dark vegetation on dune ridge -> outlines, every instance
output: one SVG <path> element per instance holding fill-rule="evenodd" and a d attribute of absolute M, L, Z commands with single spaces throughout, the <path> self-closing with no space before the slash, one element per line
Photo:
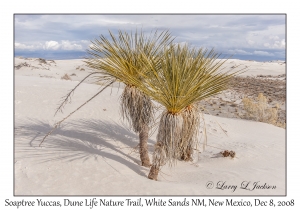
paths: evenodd
<path fill-rule="evenodd" d="M 262 93 L 267 96 L 268 96 L 270 102 L 275 101 L 285 102 L 286 100 L 286 80 L 284 79 L 276 79 L 279 78 L 285 77 L 285 75 L 279 75 L 277 76 L 269 76 L 266 78 L 265 76 L 249 77 L 233 77 L 231 81 L 230 82 L 230 89 L 231 89 L 244 94 L 248 96 L 257 96 L 258 93 Z M 268 79 L 270 78 L 276 78 L 274 79 Z"/>
<path fill-rule="evenodd" d="M 277 113 L 278 117 L 277 121 L 279 126 L 285 128 L 286 120 L 286 108 L 279 108 L 282 106 L 286 106 L 286 83 L 285 74 L 281 74 L 283 75 L 270 76 L 270 74 L 268 78 L 264 77 L 235 77 L 231 79 L 230 85 L 230 89 L 231 89 L 249 98 L 256 98 L 260 93 L 267 97 L 267 102 L 271 108 L 277 109 L 278 107 Z M 281 77 L 283 79 L 277 79 Z"/>

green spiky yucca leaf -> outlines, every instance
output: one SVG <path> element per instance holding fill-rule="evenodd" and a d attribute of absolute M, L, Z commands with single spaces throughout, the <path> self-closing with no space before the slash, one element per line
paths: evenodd
<path fill-rule="evenodd" d="M 191 48 L 187 45 L 182 46 L 178 45 L 172 45 L 166 49 L 159 63 L 151 59 L 142 59 L 146 63 L 144 67 L 147 73 L 147 77 L 139 88 L 146 94 L 156 101 L 163 105 L 170 113 L 177 114 L 185 108 L 194 104 L 204 99 L 214 95 L 228 88 L 228 83 L 232 76 L 236 75 L 239 72 L 225 71 L 221 71 L 220 68 L 226 60 L 217 60 L 220 55 L 213 50 L 207 50 Z"/>
<path fill-rule="evenodd" d="M 117 81 L 133 86 L 140 83 L 142 78 L 146 78 L 148 69 L 143 66 L 147 63 L 141 60 L 151 58 L 152 60 L 152 64 L 156 66 L 156 68 L 163 49 L 171 43 L 173 39 L 168 31 L 158 32 L 156 31 L 147 36 L 141 31 L 139 34 L 136 30 L 135 34 L 119 31 L 117 37 L 110 32 L 110 40 L 102 35 L 101 35 L 99 40 L 95 39 L 90 46 L 90 49 L 86 52 L 90 55 L 85 62 L 89 67 L 102 73 L 102 75 L 97 77 L 98 81 L 105 80 L 110 80 L 117 79 Z"/>

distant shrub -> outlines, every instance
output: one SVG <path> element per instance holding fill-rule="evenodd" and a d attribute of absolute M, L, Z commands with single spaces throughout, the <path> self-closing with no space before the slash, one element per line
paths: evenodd
<path fill-rule="evenodd" d="M 47 64 L 47 61 L 46 60 L 42 58 L 38 58 L 37 61 L 39 61 L 40 65 L 41 63 L 46 64 Z"/>
<path fill-rule="evenodd" d="M 79 66 L 77 68 L 76 66 L 76 70 L 85 71 L 85 69 Z"/>
<path fill-rule="evenodd" d="M 60 78 L 66 80 L 71 80 L 70 76 L 67 74 L 65 74 L 65 75 Z"/>
<path fill-rule="evenodd" d="M 24 66 L 25 67 L 29 67 L 32 65 L 25 63 L 27 62 L 23 62 L 23 63 L 18 64 L 20 65 L 15 66 L 16 71 L 17 70 L 23 67 Z"/>
<path fill-rule="evenodd" d="M 285 128 L 285 123 L 282 123 L 278 122 L 278 112 L 279 106 L 280 105 L 276 104 L 276 107 L 271 107 L 269 106 L 267 97 L 262 94 L 264 93 L 259 93 L 257 98 L 256 99 L 256 100 L 248 98 L 243 98 L 242 102 L 243 102 L 245 112 L 244 118 L 261 122 L 272 124 L 276 126 Z"/>

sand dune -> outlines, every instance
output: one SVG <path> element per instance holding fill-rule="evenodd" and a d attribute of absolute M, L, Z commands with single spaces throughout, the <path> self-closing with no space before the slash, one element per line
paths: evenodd
<path fill-rule="evenodd" d="M 15 58 L 15 195 L 22 195 L 285 195 L 285 179 L 285 156 L 285 129 L 264 123 L 223 116 L 205 114 L 208 144 L 204 152 L 202 145 L 204 138 L 201 133 L 199 147 L 195 153 L 193 162 L 186 162 L 178 161 L 176 167 L 172 168 L 164 166 L 159 176 L 159 181 L 154 181 L 147 179 L 149 169 L 140 165 L 138 150 L 134 149 L 138 143 L 138 135 L 131 131 L 125 121 L 121 119 L 119 111 L 119 99 L 123 88 L 113 87 L 106 90 L 63 123 L 61 127 L 48 137 L 41 147 L 37 147 L 45 134 L 52 129 L 52 125 L 82 104 L 90 97 L 98 91 L 101 86 L 93 84 L 91 80 L 81 86 L 74 94 L 72 102 L 65 107 L 65 112 L 54 117 L 53 115 L 61 98 L 69 92 L 89 71 L 81 60 L 62 60 L 48 61 L 40 59 Z M 226 67 L 242 64 L 250 68 L 243 76 L 268 75 L 277 76 L 285 73 L 285 64 L 281 62 L 268 63 L 249 61 L 230 60 Z M 149 140 L 149 149 L 152 154 L 157 131 L 153 129 L 153 133 Z M 235 158 L 224 157 L 219 153 L 224 150 L 232 150 L 236 152 Z M 223 96 L 224 101 L 233 99 L 232 93 Z M 60 79 L 66 74 L 70 75 L 71 80 Z M 221 107 L 224 113 L 230 114 L 225 108 Z"/>

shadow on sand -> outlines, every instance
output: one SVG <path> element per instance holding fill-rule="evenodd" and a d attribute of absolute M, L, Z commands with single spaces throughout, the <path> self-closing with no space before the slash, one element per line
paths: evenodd
<path fill-rule="evenodd" d="M 37 120 L 30 119 L 15 128 L 15 157 L 23 159 L 24 158 L 34 158 L 39 163 L 50 161 L 73 161 L 81 159 L 85 161 L 92 157 L 97 161 L 98 158 L 109 159 L 113 160 L 125 165 L 138 174 L 144 176 L 143 169 L 140 165 L 139 154 L 137 149 L 134 153 L 133 151 L 138 144 L 138 136 L 122 125 L 116 123 L 106 122 L 99 120 L 86 120 L 72 121 L 57 129 L 49 136 L 45 140 L 41 147 L 38 146 L 43 138 L 52 128 L 48 123 Z M 153 145 L 155 142 L 149 138 L 149 146 Z"/>

